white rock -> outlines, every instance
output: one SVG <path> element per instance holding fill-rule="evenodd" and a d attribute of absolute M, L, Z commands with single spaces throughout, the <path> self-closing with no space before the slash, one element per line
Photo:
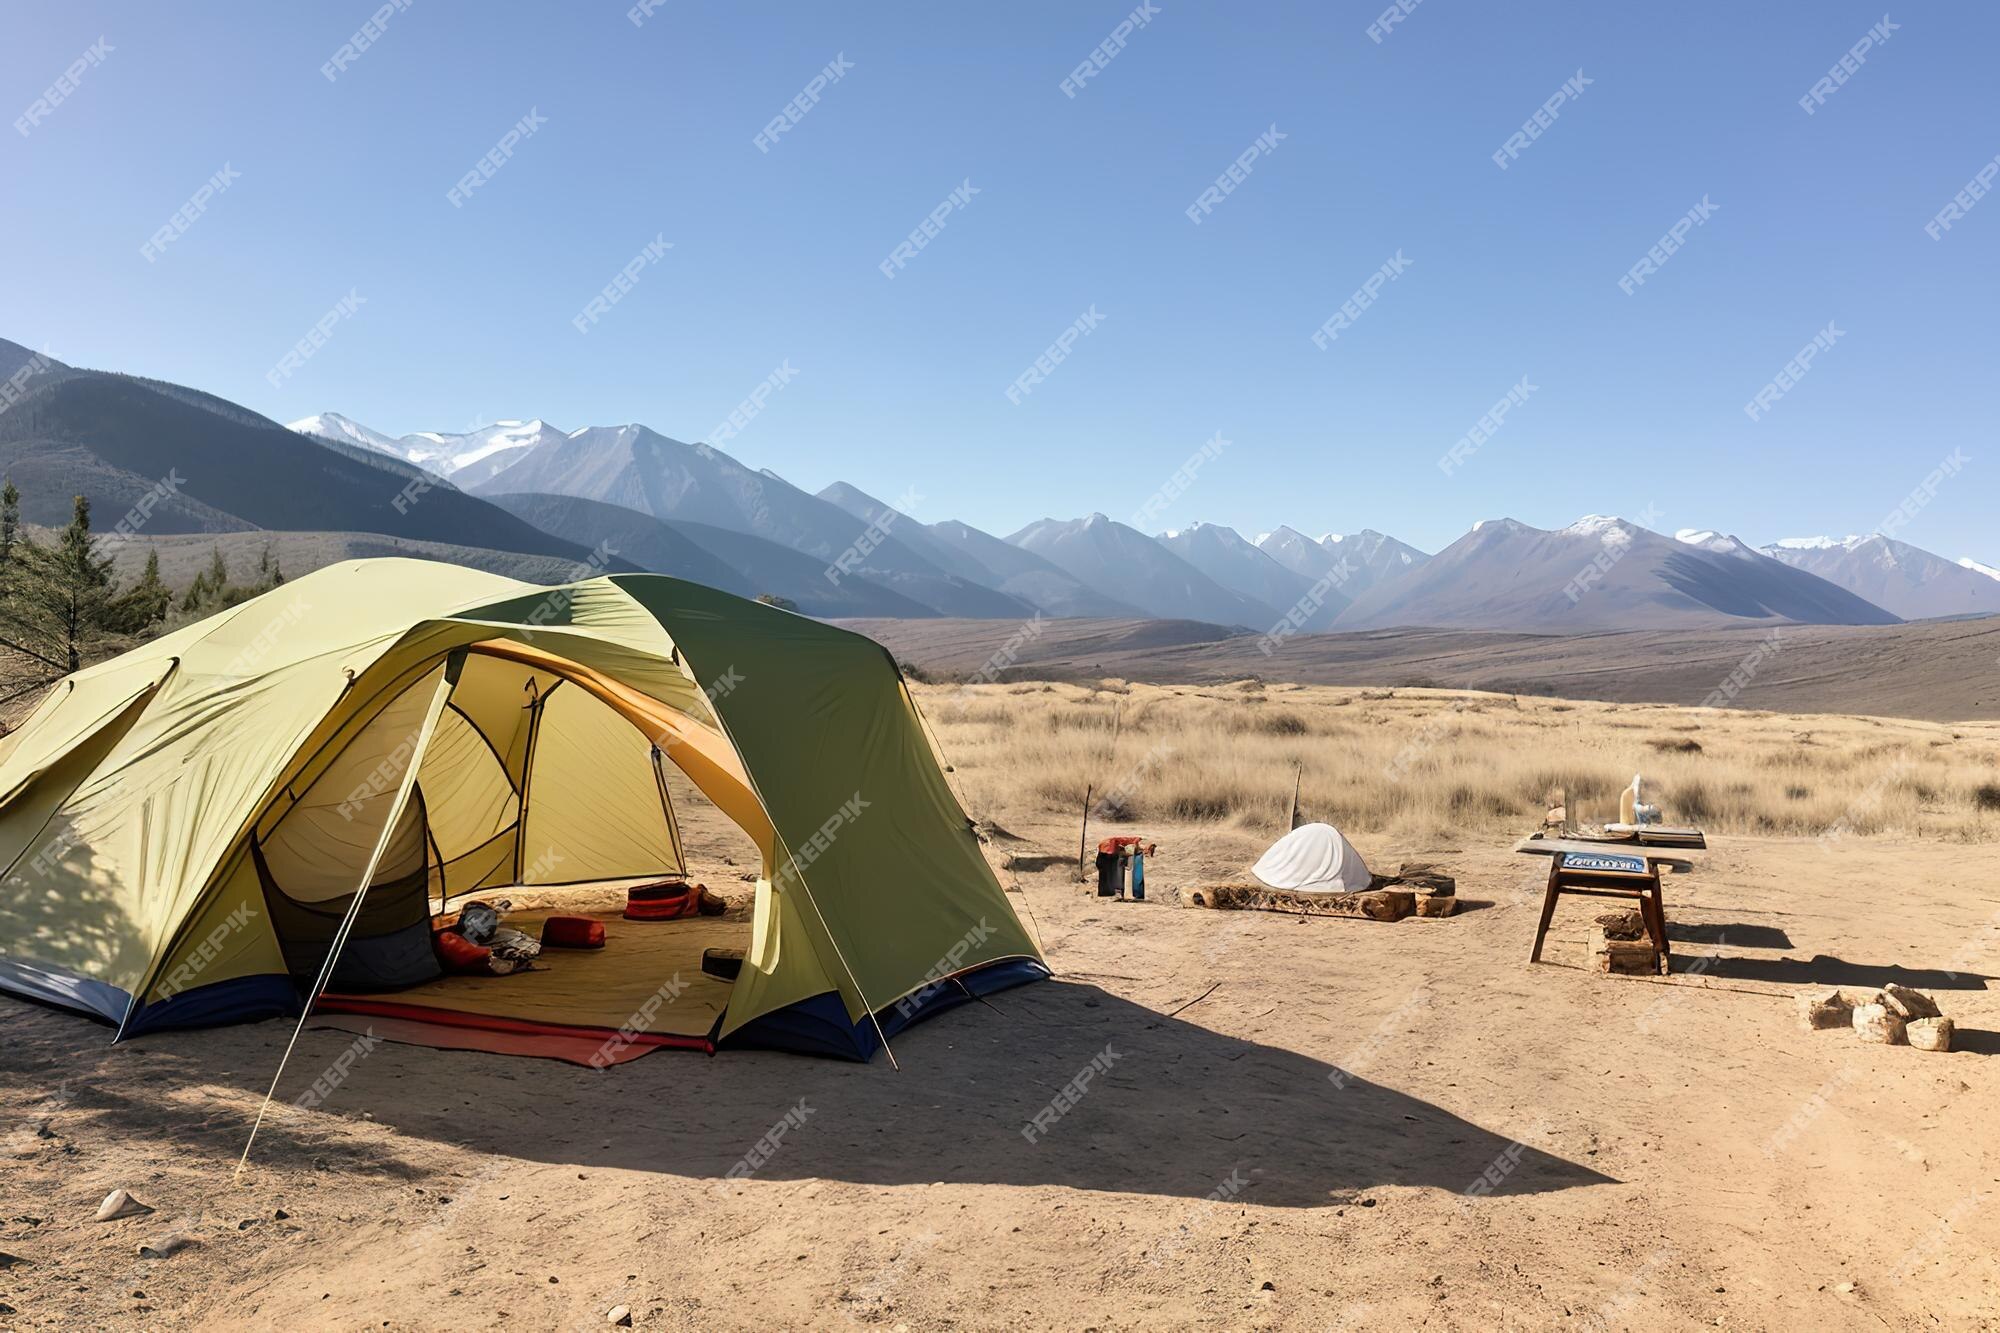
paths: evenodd
<path fill-rule="evenodd" d="M 1955 1025 L 1949 1017 L 1939 1017 L 1915 1019 L 1908 1023 L 1906 1030 L 1909 1044 L 1917 1049 L 1934 1052 L 1948 1052 L 1951 1048 Z"/>
<path fill-rule="evenodd" d="M 611 1325 L 629 1327 L 633 1322 L 632 1315 L 629 1307 L 620 1304 L 607 1312 L 606 1319 Z"/>
<path fill-rule="evenodd" d="M 102 1222 L 152 1212 L 152 1208 L 139 1202 L 124 1189 L 119 1187 L 108 1194 L 96 1212 L 94 1220 Z"/>
<path fill-rule="evenodd" d="M 1906 1026 L 1903 1019 L 1882 1004 L 1862 1004 L 1852 1010 L 1852 1026 L 1859 1037 L 1865 1041 L 1894 1045 L 1907 1043 Z"/>

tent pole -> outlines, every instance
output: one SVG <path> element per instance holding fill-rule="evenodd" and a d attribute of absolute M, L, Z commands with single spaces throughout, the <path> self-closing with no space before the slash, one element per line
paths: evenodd
<path fill-rule="evenodd" d="M 516 887 L 521 886 L 525 870 L 525 836 L 528 829 L 528 819 L 534 761 L 539 728 L 546 694 L 537 688 L 531 675 L 527 687 L 532 693 L 529 709 L 528 733 L 524 748 L 522 766 L 522 780 L 518 804 L 513 879 Z"/>
<path fill-rule="evenodd" d="M 233 1177 L 239 1180 L 289 1060 L 312 1009 L 327 984 L 340 953 L 352 929 L 369 888 L 415 786 L 417 774 L 445 702 L 459 678 L 465 656 L 463 648 L 450 654 L 424 717 L 382 829 L 359 882 L 355 896 L 335 936 L 313 986 L 302 1005 L 300 1016 L 258 1113 Z"/>
<path fill-rule="evenodd" d="M 656 741 L 651 748 L 652 764 L 666 824 L 670 847 L 675 859 L 675 872 L 685 876 L 687 869 L 686 859 L 664 769 L 664 752 Z"/>

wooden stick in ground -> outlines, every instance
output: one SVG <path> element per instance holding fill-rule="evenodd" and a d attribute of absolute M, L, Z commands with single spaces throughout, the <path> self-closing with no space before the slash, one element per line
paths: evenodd
<path fill-rule="evenodd" d="M 1082 831 L 1080 835 L 1078 863 L 1078 882 L 1086 881 L 1085 860 L 1087 844 L 1088 819 L 1092 795 L 1094 790 L 1093 785 L 1087 783 L 1082 812 Z"/>
<path fill-rule="evenodd" d="M 1302 764 L 1296 764 L 1295 769 L 1295 787 L 1291 810 L 1289 827 L 1295 831 L 1300 825 L 1300 784 L 1302 780 Z"/>

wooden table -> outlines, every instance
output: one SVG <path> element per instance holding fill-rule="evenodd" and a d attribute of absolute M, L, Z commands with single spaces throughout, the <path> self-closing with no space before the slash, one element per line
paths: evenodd
<path fill-rule="evenodd" d="M 1659 958 L 1659 973 L 1670 973 L 1671 955 L 1664 914 L 1660 874 L 1663 866 L 1678 872 L 1692 868 L 1692 861 L 1683 853 L 1705 849 L 1705 838 L 1697 831 L 1674 830 L 1674 843 L 1665 847 L 1653 845 L 1643 833 L 1612 839 L 1553 838 L 1532 836 L 1516 844 L 1516 853 L 1550 856 L 1550 870 L 1542 909 L 1531 954 L 1531 962 L 1539 962 L 1558 899 L 1564 894 L 1635 900 Z"/>

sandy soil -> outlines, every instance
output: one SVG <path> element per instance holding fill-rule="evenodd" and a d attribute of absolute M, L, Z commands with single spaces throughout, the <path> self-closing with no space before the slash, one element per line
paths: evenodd
<path fill-rule="evenodd" d="M 641 1328 L 1961 1328 L 2000 1327 L 2000 995 L 2000 928 L 1990 852 L 1935 844 L 1726 840 L 1667 894 L 1683 974 L 1659 980 L 1594 977 L 1577 966 L 1591 907 L 1565 907 L 1543 966 L 1527 964 L 1544 864 L 1500 846 L 1361 846 L 1378 868 L 1430 857 L 1455 869 L 1468 910 L 1451 919 L 1376 923 L 1096 901 L 1072 882 L 1076 830 L 1020 817 L 1010 870 L 1060 978 L 954 1011 L 896 1040 L 901 1071 L 772 1054 L 656 1054 L 610 1071 L 382 1044 L 358 1060 L 321 1109 L 274 1111 L 240 1185 L 230 1175 L 289 1028 L 276 1022 L 107 1045 L 102 1026 L 0 999 L 0 1252 L 0 1326 L 28 1328 L 596 1328 L 620 1304 Z M 1932 991 L 1960 1025 L 1961 1051 L 1941 1056 L 1800 1030 L 1791 996 L 1811 984 L 1869 986 L 1898 978 Z M 1239 874 L 1264 839 L 1236 831 L 1152 828 L 1164 846 L 1153 889 Z M 279 1100 L 293 1097 L 351 1045 L 348 1033 L 307 1032 Z M 752 1180 L 722 1177 L 788 1110 L 803 1120 Z M 1103 1071 L 1035 1143 L 1022 1128 L 1095 1060 Z M 158 1211 L 109 1224 L 89 1220 L 100 1199 L 122 1185 Z M 162 1260 L 136 1253 L 175 1233 L 199 1243 Z"/>

